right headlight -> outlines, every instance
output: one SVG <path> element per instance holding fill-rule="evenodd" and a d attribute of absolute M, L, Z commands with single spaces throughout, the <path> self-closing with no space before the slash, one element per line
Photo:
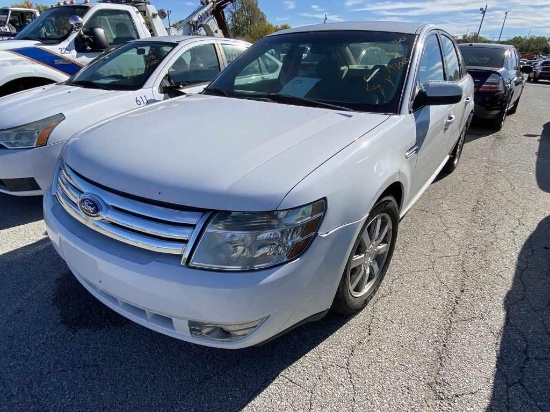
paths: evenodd
<path fill-rule="evenodd" d="M 65 119 L 65 116 L 61 113 L 54 115 L 34 122 L 4 130 L 0 130 L 0 144 L 10 149 L 30 148 L 42 146 L 46 145 L 49 137 L 54 128 Z"/>
<path fill-rule="evenodd" d="M 325 199 L 293 209 L 269 212 L 218 212 L 209 223 L 202 236 L 191 258 L 190 267 L 224 271 L 245 271 L 263 269 L 290 261 L 298 257 L 305 252 L 312 242 L 323 219 L 326 208 Z"/>

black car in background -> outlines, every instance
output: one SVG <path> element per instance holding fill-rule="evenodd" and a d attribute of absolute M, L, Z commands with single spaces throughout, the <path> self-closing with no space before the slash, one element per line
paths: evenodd
<path fill-rule="evenodd" d="M 509 45 L 477 43 L 459 44 L 468 71 L 475 81 L 475 105 L 474 116 L 500 131 L 507 116 L 516 112 L 525 83 L 523 75 L 520 70 L 519 55 L 514 47 Z"/>

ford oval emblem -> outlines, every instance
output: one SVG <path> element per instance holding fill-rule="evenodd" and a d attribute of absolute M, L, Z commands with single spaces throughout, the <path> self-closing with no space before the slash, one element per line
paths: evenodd
<path fill-rule="evenodd" d="M 96 197 L 92 195 L 88 194 L 83 194 L 78 201 L 78 206 L 82 213 L 91 218 L 97 218 L 101 217 L 102 209 L 102 202 Z"/>

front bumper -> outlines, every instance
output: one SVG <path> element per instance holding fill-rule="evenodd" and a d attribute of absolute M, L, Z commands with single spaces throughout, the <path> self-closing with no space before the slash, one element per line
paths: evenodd
<path fill-rule="evenodd" d="M 101 302 L 122 315 L 148 328 L 185 341 L 210 346 L 235 349 L 255 345 L 267 340 L 305 319 L 324 311 L 330 307 L 354 239 L 361 226 L 357 223 L 344 226 L 326 235 L 319 235 L 305 254 L 297 260 L 281 266 L 260 271 L 235 273 L 198 270 L 181 265 L 179 257 L 159 254 L 127 245 L 102 235 L 76 221 L 61 206 L 49 192 L 44 197 L 44 213 L 48 234 L 55 248 L 84 287 Z M 189 330 L 188 321 L 234 324 L 249 322 L 267 318 L 255 331 L 241 340 L 231 341 L 219 341 L 194 337 Z"/>
<path fill-rule="evenodd" d="M 51 184 L 57 160 L 64 146 L 64 142 L 36 148 L 26 149 L 0 149 L 0 192 L 17 196 L 27 196 L 42 195 Z M 24 183 L 24 185 L 16 184 L 16 182 L 30 182 L 34 180 L 35 185 Z M 7 184 L 1 184 L 4 180 Z"/>

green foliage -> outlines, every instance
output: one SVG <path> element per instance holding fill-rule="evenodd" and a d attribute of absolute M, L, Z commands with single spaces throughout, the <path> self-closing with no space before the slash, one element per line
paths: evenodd
<path fill-rule="evenodd" d="M 477 37 L 476 34 L 468 34 L 457 39 L 457 43 L 497 43 L 513 45 L 521 54 L 549 54 L 550 50 L 550 37 L 540 36 L 517 36 L 510 39 L 498 41 L 492 41 L 482 36 Z"/>
<path fill-rule="evenodd" d="M 50 6 L 49 5 L 34 3 L 28 0 L 24 0 L 23 2 L 17 3 L 12 4 L 10 7 L 26 8 L 35 9 L 39 11 L 41 13 L 50 8 Z"/>
<path fill-rule="evenodd" d="M 479 36 L 479 37 L 475 34 L 466 34 L 461 37 L 463 38 L 458 38 L 457 41 L 459 43 L 490 43 L 490 40 L 482 36 Z"/>
<path fill-rule="evenodd" d="M 258 6 L 258 0 L 236 0 L 233 9 L 230 13 L 230 27 L 234 36 L 251 42 L 254 42 L 276 31 L 284 29 L 290 28 L 289 24 L 284 24 L 279 27 L 268 22 L 265 15 Z"/>

